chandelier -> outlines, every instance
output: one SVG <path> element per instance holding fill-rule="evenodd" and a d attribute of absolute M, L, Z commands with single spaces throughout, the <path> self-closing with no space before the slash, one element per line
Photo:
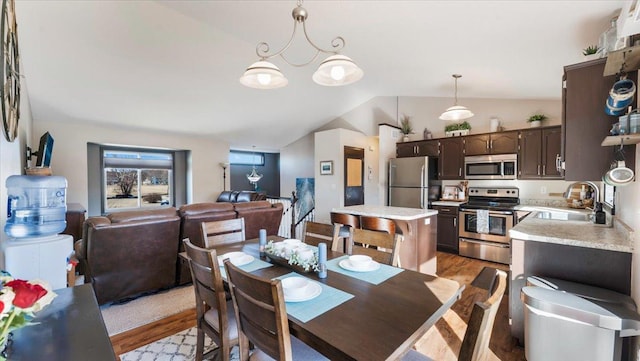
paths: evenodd
<path fill-rule="evenodd" d="M 455 97 L 454 106 L 450 107 L 444 112 L 440 115 L 439 119 L 444 120 L 457 121 L 467 119 L 473 117 L 474 115 L 470 110 L 463 106 L 460 106 L 456 103 L 458 102 L 457 93 L 457 80 L 463 76 L 459 74 L 453 74 L 452 76 L 455 81 Z"/>
<path fill-rule="evenodd" d="M 323 49 L 316 45 L 308 36 L 305 23 L 308 13 L 302 6 L 303 0 L 298 0 L 297 7 L 293 9 L 292 14 L 294 21 L 293 33 L 287 44 L 279 51 L 269 54 L 269 45 L 265 42 L 259 43 L 256 48 L 256 53 L 260 60 L 250 65 L 240 79 L 240 83 L 248 87 L 259 89 L 273 89 L 286 86 L 289 82 L 278 67 L 267 60 L 274 57 L 279 56 L 288 64 L 295 67 L 303 67 L 315 61 L 321 53 L 330 54 L 320 65 L 312 77 L 313 81 L 320 85 L 327 86 L 339 86 L 351 84 L 361 79 L 364 72 L 348 57 L 338 54 L 345 45 L 345 40 L 339 36 L 333 39 L 331 43 L 332 49 Z M 284 53 L 291 45 L 295 36 L 298 24 L 302 24 L 304 35 L 307 41 L 315 50 L 315 54 L 306 63 L 292 63 L 285 57 Z"/>
<path fill-rule="evenodd" d="M 255 163 L 255 146 L 253 146 L 254 151 L 253 154 L 253 162 L 252 171 L 251 173 L 246 175 L 249 182 L 255 186 L 257 186 L 257 182 L 264 176 L 262 174 L 258 174 L 256 170 Z"/>

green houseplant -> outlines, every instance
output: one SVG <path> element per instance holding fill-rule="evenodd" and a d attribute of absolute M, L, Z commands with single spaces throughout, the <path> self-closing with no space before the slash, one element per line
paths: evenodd
<path fill-rule="evenodd" d="M 448 136 L 453 136 L 466 135 L 468 134 L 470 129 L 471 129 L 471 125 L 466 121 L 460 123 L 448 124 L 450 125 L 445 126 L 445 134 Z"/>
<path fill-rule="evenodd" d="M 413 128 L 410 121 L 410 116 L 404 115 L 403 116 L 400 123 L 401 123 L 400 131 L 402 132 L 403 136 L 403 141 L 408 141 L 409 139 L 409 134 L 413 134 Z"/>
<path fill-rule="evenodd" d="M 591 45 L 584 49 L 583 50 L 583 55 L 586 56 L 596 54 L 599 49 L 597 45 Z"/>
<path fill-rule="evenodd" d="M 530 127 L 540 127 L 542 122 L 543 121 L 547 119 L 547 116 L 543 114 L 535 114 L 531 116 L 530 116 L 527 121 L 530 125 Z"/>

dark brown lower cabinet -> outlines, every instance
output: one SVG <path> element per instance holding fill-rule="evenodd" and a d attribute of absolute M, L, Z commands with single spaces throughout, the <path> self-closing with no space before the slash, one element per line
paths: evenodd
<path fill-rule="evenodd" d="M 451 253 L 458 254 L 458 207 L 452 206 L 434 206 L 434 209 L 438 210 L 437 221 L 437 250 Z"/>

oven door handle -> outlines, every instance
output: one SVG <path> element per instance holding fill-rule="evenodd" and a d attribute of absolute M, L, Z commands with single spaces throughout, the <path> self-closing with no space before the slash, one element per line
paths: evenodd
<path fill-rule="evenodd" d="M 512 211 L 499 211 L 491 210 L 493 211 L 489 211 L 489 215 L 493 215 L 497 214 L 504 215 L 510 215 L 510 216 L 514 215 L 514 212 Z M 472 214 L 476 214 L 475 210 L 461 209 L 460 210 L 461 213 Z"/>
<path fill-rule="evenodd" d="M 460 238 L 459 241 L 462 242 L 466 242 L 481 245 L 489 245 L 495 247 L 504 248 L 508 248 L 511 246 L 508 244 L 504 244 L 493 242 L 489 242 L 475 241 L 468 239 L 464 238 Z"/>

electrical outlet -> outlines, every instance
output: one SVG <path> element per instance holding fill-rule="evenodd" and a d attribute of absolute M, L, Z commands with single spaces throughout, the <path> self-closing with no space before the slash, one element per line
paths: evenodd
<path fill-rule="evenodd" d="M 547 188 L 543 186 L 543 187 L 540 188 L 540 193 L 543 194 L 547 194 Z"/>

